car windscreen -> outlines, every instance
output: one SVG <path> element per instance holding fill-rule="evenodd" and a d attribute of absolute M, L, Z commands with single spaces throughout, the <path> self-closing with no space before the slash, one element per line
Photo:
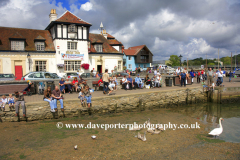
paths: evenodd
<path fill-rule="evenodd" d="M 52 74 L 53 77 L 58 78 L 60 77 L 56 74 Z"/>
<path fill-rule="evenodd" d="M 44 73 L 45 78 L 54 78 L 56 77 L 52 75 L 54 74 L 48 73 Z"/>
<path fill-rule="evenodd" d="M 79 74 L 76 73 L 67 73 L 67 76 L 75 76 Z"/>
<path fill-rule="evenodd" d="M 2 74 L 1 73 L 0 78 L 14 78 L 14 75 L 12 74 Z"/>

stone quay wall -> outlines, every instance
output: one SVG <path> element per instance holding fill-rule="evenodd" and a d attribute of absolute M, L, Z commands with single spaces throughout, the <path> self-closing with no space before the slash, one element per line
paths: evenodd
<path fill-rule="evenodd" d="M 64 112 L 61 111 L 59 101 L 58 104 L 58 112 L 51 113 L 49 103 L 44 101 L 40 102 L 30 103 L 26 103 L 26 112 L 27 118 L 22 118 L 22 109 L 20 109 L 20 116 L 15 118 L 15 111 L 5 112 L 0 112 L 0 114 L 2 121 L 14 122 L 19 121 L 32 121 L 48 119 L 54 119 L 68 117 L 79 117 L 94 114 L 100 115 L 105 114 L 109 114 L 129 112 L 141 112 L 147 110 L 151 110 L 161 108 L 171 107 L 175 107 L 189 103 L 200 103 L 207 102 L 207 94 L 203 91 L 201 87 L 188 89 L 184 88 L 166 91 L 152 91 L 145 93 L 119 95 L 117 95 L 106 97 L 98 97 L 92 98 L 92 105 L 90 109 L 81 105 L 79 99 L 64 100 Z"/>

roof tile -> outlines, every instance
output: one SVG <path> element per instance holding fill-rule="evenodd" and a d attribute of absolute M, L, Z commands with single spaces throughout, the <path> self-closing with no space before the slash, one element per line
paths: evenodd
<path fill-rule="evenodd" d="M 30 29 L 18 28 L 0 27 L 0 39 L 1 41 L 0 50 L 4 50 L 8 51 L 11 50 L 10 42 L 9 38 L 25 38 L 26 40 L 25 52 L 26 51 L 36 51 L 34 39 L 40 36 L 45 39 L 45 51 L 55 51 L 55 49 L 51 35 L 49 31 L 47 30 L 40 30 Z"/>
<path fill-rule="evenodd" d="M 69 11 L 66 11 L 63 15 L 56 20 L 54 21 L 62 22 L 75 23 L 82 24 L 86 24 L 91 25 L 91 24 L 79 18 L 75 15 Z"/>
<path fill-rule="evenodd" d="M 89 36 L 91 43 L 97 43 L 95 42 L 99 41 L 103 43 L 103 53 L 119 53 L 115 48 L 110 45 L 108 41 L 103 35 L 99 34 L 94 34 L 90 33 Z M 95 50 L 93 45 L 91 44 L 90 52 L 95 53 L 97 53 L 97 51 Z"/>
<path fill-rule="evenodd" d="M 130 47 L 127 49 L 123 49 L 123 51 L 125 54 L 126 55 L 137 55 L 137 54 L 142 48 L 146 46 L 147 45 L 142 45 L 138 46 Z"/>

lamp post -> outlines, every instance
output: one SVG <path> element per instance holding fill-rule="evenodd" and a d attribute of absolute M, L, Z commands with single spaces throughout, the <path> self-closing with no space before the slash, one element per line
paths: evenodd
<path fill-rule="evenodd" d="M 181 53 L 179 57 L 180 59 L 180 73 L 181 71 L 181 62 L 182 56 Z"/>
<path fill-rule="evenodd" d="M 28 59 L 29 67 L 29 71 L 30 73 L 30 68 L 31 58 L 30 60 L 31 57 L 29 53 L 28 53 L 27 57 Z"/>

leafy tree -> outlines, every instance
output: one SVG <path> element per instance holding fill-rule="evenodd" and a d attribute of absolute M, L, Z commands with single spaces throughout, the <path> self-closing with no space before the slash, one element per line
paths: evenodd
<path fill-rule="evenodd" d="M 209 63 L 207 64 L 209 65 L 214 65 L 216 64 L 211 62 Z"/>
<path fill-rule="evenodd" d="M 176 55 L 171 55 L 169 59 L 169 60 L 171 64 L 171 66 L 180 66 L 180 58 Z"/>
<path fill-rule="evenodd" d="M 223 65 L 230 65 L 231 63 L 231 57 L 226 56 L 228 57 L 223 57 L 220 59 L 223 63 Z"/>

